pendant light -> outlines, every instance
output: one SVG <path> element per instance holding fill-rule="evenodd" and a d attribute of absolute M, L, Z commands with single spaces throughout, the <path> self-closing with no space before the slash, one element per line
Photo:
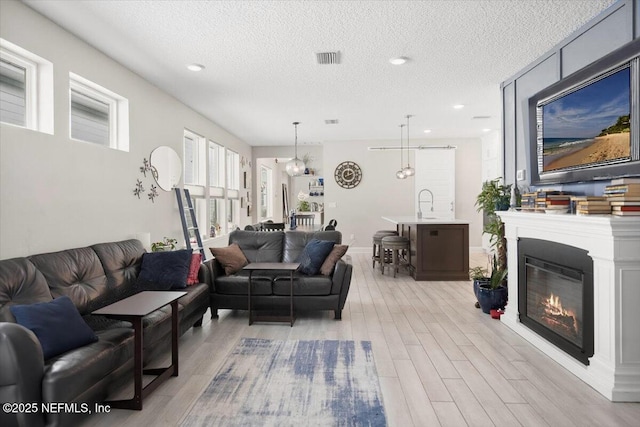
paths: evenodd
<path fill-rule="evenodd" d="M 302 160 L 297 157 L 297 127 L 299 124 L 299 122 L 293 122 L 295 129 L 295 154 L 294 158 L 288 161 L 286 165 L 286 171 L 289 176 L 299 176 L 303 174 L 305 169 L 305 164 Z"/>
<path fill-rule="evenodd" d="M 407 165 L 403 170 L 404 173 L 406 177 L 413 176 L 415 173 L 415 169 L 410 166 L 409 149 L 409 119 L 413 116 L 411 115 L 406 116 L 407 122 L 406 127 L 407 125 Z"/>
<path fill-rule="evenodd" d="M 402 148 L 403 134 L 403 130 L 404 124 L 400 125 L 401 132 L 400 145 L 401 163 L 400 168 L 396 173 L 396 177 L 399 179 L 404 179 L 407 177 L 403 169 L 403 153 Z"/>

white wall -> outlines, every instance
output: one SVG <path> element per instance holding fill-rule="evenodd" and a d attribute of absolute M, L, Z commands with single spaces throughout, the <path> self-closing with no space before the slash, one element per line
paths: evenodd
<path fill-rule="evenodd" d="M 498 131 L 493 131 L 482 137 L 482 182 L 488 181 L 500 177 L 504 177 L 503 164 L 503 154 L 500 142 L 500 135 Z M 489 251 L 490 247 L 490 236 L 486 234 L 482 236 L 482 246 L 485 251 Z"/>
<path fill-rule="evenodd" d="M 325 222 L 333 218 L 337 220 L 339 229 L 343 234 L 343 241 L 356 248 L 370 249 L 372 235 L 378 230 L 396 228 L 380 217 L 388 215 L 414 215 L 414 186 L 413 177 L 402 180 L 395 179 L 395 173 L 400 167 L 400 153 L 396 151 L 368 151 L 369 146 L 396 146 L 398 141 L 344 141 L 338 142 L 324 143 L 323 164 L 325 179 Z M 456 218 L 470 220 L 470 248 L 479 248 L 482 244 L 482 217 L 475 209 L 474 204 L 482 182 L 481 141 L 477 139 L 446 139 L 430 140 L 411 140 L 412 145 L 454 145 L 458 147 L 456 151 Z M 358 163 L 362 170 L 363 175 L 361 184 L 352 189 L 344 189 L 337 185 L 333 177 L 333 172 L 338 164 L 348 160 Z M 411 160 L 413 165 L 414 160 L 412 155 Z"/>
<path fill-rule="evenodd" d="M 174 193 L 161 191 L 154 204 L 145 197 L 139 199 L 132 195 L 136 180 L 141 178 L 147 190 L 154 181 L 139 172 L 139 168 L 155 147 L 167 144 L 182 156 L 182 131 L 187 128 L 234 150 L 244 157 L 252 158 L 251 147 L 122 66 L 21 3 L 3 1 L 0 17 L 0 36 L 52 62 L 54 67 L 54 136 L 6 125 L 0 125 L 0 259 L 9 258 L 135 237 L 135 233 L 150 232 L 152 242 L 166 236 L 177 238 L 182 242 L 182 233 Z M 71 71 L 127 98 L 130 104 L 130 152 L 124 152 L 70 140 L 68 128 L 68 79 Z M 245 215 L 241 215 L 241 225 L 251 222 Z"/>

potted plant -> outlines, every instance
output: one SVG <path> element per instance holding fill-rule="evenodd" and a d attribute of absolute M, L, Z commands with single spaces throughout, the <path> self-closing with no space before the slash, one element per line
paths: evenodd
<path fill-rule="evenodd" d="M 304 200 L 298 202 L 298 211 L 303 212 L 311 211 L 310 210 L 310 205 L 308 201 Z"/>
<path fill-rule="evenodd" d="M 507 210 L 509 207 L 511 188 L 511 184 L 507 185 L 500 184 L 501 177 L 490 181 L 485 181 L 475 203 L 478 212 L 483 211 L 485 215 L 485 219 L 483 233 L 490 234 L 490 245 L 492 249 L 497 255 L 497 269 L 506 271 L 507 266 L 506 245 L 506 240 L 504 236 L 504 225 L 498 215 L 495 214 L 496 211 Z"/>
<path fill-rule="evenodd" d="M 490 235 L 489 243 L 493 253 L 493 260 L 491 274 L 486 278 L 485 283 L 479 284 L 476 296 L 484 312 L 488 314 L 490 309 L 503 308 L 507 300 L 507 288 L 504 283 L 507 276 L 507 244 L 504 233 L 504 225 L 500 218 L 495 212 L 508 209 L 511 196 L 511 185 L 501 184 L 501 178 L 483 182 L 482 190 L 478 195 L 475 203 L 478 212 L 483 211 L 485 215 L 483 233 Z M 486 299 L 492 300 L 491 306 L 498 305 L 502 306 L 488 308 L 482 307 L 481 294 Z"/>
<path fill-rule="evenodd" d="M 488 280 L 481 283 L 479 283 L 477 297 L 479 305 L 484 313 L 489 314 L 492 309 L 504 309 L 507 303 L 508 295 L 506 284 L 507 272 L 507 268 L 499 268 L 496 255 L 494 253 L 493 257 L 492 270 Z"/>
<path fill-rule="evenodd" d="M 479 267 L 474 267 L 469 270 L 469 275 L 473 282 L 473 286 L 474 294 L 478 299 L 478 290 L 480 285 L 488 282 L 490 279 L 488 276 L 488 271 L 486 268 L 477 266 Z M 476 308 L 480 308 L 479 302 L 478 304 L 477 300 L 475 304 Z"/>
<path fill-rule="evenodd" d="M 164 237 L 162 241 L 157 242 L 153 242 L 151 245 L 151 250 L 154 252 L 170 251 L 176 248 L 177 240 L 172 238 Z"/>

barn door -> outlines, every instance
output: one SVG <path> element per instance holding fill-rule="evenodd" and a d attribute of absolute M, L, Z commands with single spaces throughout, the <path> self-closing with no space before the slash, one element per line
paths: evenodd
<path fill-rule="evenodd" d="M 451 219 L 455 219 L 455 149 L 441 148 L 415 150 L 415 171 L 415 212 L 422 211 L 423 217 L 433 217 Z M 422 189 L 429 189 L 433 194 L 433 211 L 431 211 L 431 195 L 426 190 L 422 193 L 420 206 L 418 206 L 419 199 L 418 196 Z"/>

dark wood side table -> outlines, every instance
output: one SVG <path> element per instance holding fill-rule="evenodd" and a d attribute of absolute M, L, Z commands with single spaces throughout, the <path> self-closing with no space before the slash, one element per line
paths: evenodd
<path fill-rule="evenodd" d="M 143 404 L 143 398 L 149 394 L 170 376 L 178 376 L 178 336 L 179 332 L 178 299 L 187 293 L 179 291 L 143 291 L 95 311 L 91 314 L 102 315 L 112 318 L 132 322 L 134 330 L 134 397 L 130 399 L 104 402 L 115 408 L 142 410 Z M 143 337 L 142 318 L 152 312 L 167 305 L 171 305 L 171 314 L 172 326 L 171 330 L 172 348 L 172 362 L 170 366 L 164 368 L 150 369 L 143 369 Z M 147 386 L 143 387 L 143 374 L 157 376 Z"/>
<path fill-rule="evenodd" d="M 249 272 L 248 299 L 249 319 L 249 326 L 255 321 L 280 322 L 289 322 L 292 327 L 295 321 L 294 314 L 294 306 L 293 302 L 294 298 L 293 281 L 293 272 L 296 271 L 300 264 L 298 263 L 284 263 L 265 262 L 261 263 L 251 263 L 243 268 Z M 269 316 L 265 315 L 253 317 L 252 300 L 252 273 L 259 270 L 265 271 L 289 271 L 290 275 L 290 309 L 289 316 Z"/>

